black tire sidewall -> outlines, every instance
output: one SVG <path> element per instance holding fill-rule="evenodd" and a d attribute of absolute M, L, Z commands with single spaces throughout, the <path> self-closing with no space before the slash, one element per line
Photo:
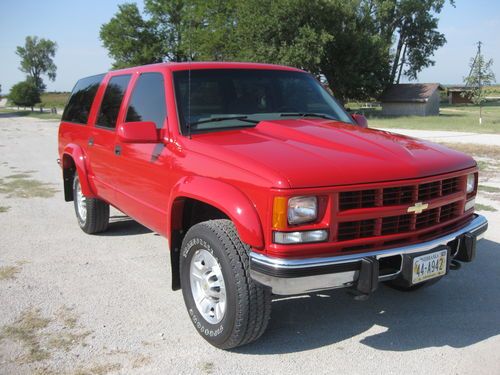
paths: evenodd
<path fill-rule="evenodd" d="M 236 282 L 233 269 L 223 249 L 223 245 L 214 233 L 207 228 L 200 226 L 192 236 L 189 231 L 184 239 L 180 257 L 181 285 L 184 299 L 191 321 L 200 334 L 209 342 L 213 345 L 218 347 L 222 346 L 231 337 L 235 324 L 238 304 L 237 297 Z M 210 252 L 215 258 L 219 264 L 223 275 L 226 291 L 226 310 L 223 319 L 218 324 L 212 324 L 205 320 L 197 308 L 191 291 L 190 278 L 190 266 L 192 258 L 198 249 L 204 249 Z"/>

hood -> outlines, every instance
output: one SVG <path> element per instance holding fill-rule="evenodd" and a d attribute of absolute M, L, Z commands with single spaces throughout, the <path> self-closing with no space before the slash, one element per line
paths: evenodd
<path fill-rule="evenodd" d="M 193 136 L 197 151 L 249 170 L 267 170 L 279 179 L 273 182 L 274 187 L 283 187 L 288 184 L 291 188 L 319 187 L 400 180 L 431 176 L 473 167 L 477 164 L 472 158 L 464 154 L 433 143 L 379 130 L 369 129 L 330 120 L 314 119 L 300 119 L 296 120 L 283 120 L 263 121 L 253 128 L 213 132 Z"/>

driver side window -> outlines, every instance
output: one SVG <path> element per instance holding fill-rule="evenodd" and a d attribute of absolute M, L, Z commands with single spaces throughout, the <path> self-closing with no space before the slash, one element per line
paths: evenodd
<path fill-rule="evenodd" d="M 160 73 L 143 73 L 139 77 L 133 90 L 126 116 L 126 122 L 143 121 L 151 121 L 155 123 L 157 129 L 162 128 L 166 117 L 166 110 L 164 84 L 163 75 Z"/>

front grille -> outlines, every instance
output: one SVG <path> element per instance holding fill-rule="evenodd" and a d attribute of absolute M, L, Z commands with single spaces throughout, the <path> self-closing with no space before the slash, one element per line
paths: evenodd
<path fill-rule="evenodd" d="M 415 226 L 417 230 L 426 228 L 435 224 L 438 222 L 439 208 L 433 208 L 435 209 L 428 210 L 416 215 L 416 224 Z"/>
<path fill-rule="evenodd" d="M 429 228 L 437 224 L 446 222 L 459 216 L 458 213 L 459 203 L 452 203 L 439 208 L 435 208 L 416 215 L 415 226 L 415 230 Z M 338 240 L 343 241 L 376 236 L 376 219 L 344 222 L 339 223 L 338 230 Z M 380 235 L 386 235 L 409 232 L 412 230 L 412 214 L 386 217 L 381 219 L 381 224 Z"/>
<path fill-rule="evenodd" d="M 409 231 L 411 227 L 411 215 L 401 215 L 399 216 L 386 217 L 382 219 L 381 235 L 387 235 L 392 234 Z"/>
<path fill-rule="evenodd" d="M 376 190 L 363 190 L 359 191 L 344 192 L 340 193 L 340 209 L 343 210 L 361 208 L 367 208 L 375 206 L 375 198 Z"/>
<path fill-rule="evenodd" d="M 339 209 L 342 211 L 352 209 L 399 205 L 408 204 L 413 202 L 424 201 L 446 196 L 460 191 L 460 177 L 454 177 L 422 184 L 393 187 L 342 192 L 339 195 Z M 378 195 L 382 199 L 377 199 Z"/>
<path fill-rule="evenodd" d="M 393 205 L 397 205 L 409 203 L 412 201 L 413 194 L 414 188 L 413 186 L 405 186 L 401 187 L 397 187 L 387 188 L 383 189 L 383 206 Z"/>
<path fill-rule="evenodd" d="M 375 219 L 367 220 L 348 222 L 339 223 L 339 237 L 338 235 L 340 241 L 373 236 L 375 229 Z"/>
<path fill-rule="evenodd" d="M 394 246 L 398 244 L 430 238 L 444 232 L 450 228 L 466 221 L 470 217 L 463 214 L 463 205 L 466 198 L 465 192 L 461 195 L 465 183 L 464 176 L 436 180 L 419 184 L 397 186 L 342 192 L 338 194 L 338 222 L 334 235 L 338 242 L 348 241 L 339 248 L 343 251 L 359 251 L 382 246 Z M 419 202 L 429 204 L 432 208 L 425 209 L 419 213 L 407 212 L 408 208 Z M 400 212 L 402 214 L 387 216 L 388 211 Z M 359 212 L 361 218 L 357 219 L 359 209 L 373 209 Z M 363 238 L 366 243 L 353 241 Z"/>

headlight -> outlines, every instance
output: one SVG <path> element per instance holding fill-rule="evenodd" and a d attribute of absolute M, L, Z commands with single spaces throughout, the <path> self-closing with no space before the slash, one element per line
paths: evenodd
<path fill-rule="evenodd" d="M 472 193 L 474 190 L 476 182 L 476 176 L 473 172 L 473 174 L 469 174 L 467 177 L 467 188 L 466 192 L 468 193 Z"/>
<path fill-rule="evenodd" d="M 287 210 L 288 222 L 290 224 L 299 224 L 304 223 L 311 222 L 317 219 L 317 197 L 313 196 L 299 196 L 297 197 L 293 197 L 288 200 L 288 212 Z"/>

